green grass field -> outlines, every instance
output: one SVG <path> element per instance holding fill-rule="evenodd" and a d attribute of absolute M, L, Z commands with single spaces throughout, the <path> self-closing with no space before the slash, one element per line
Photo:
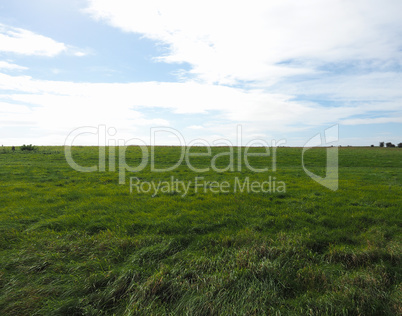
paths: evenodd
<path fill-rule="evenodd" d="M 150 172 L 150 166 L 139 172 L 126 172 L 126 184 L 119 184 L 119 173 L 110 171 L 107 158 L 105 172 L 84 173 L 73 170 L 66 162 L 63 147 L 40 147 L 33 151 L 22 151 L 4 147 L 0 151 L 0 315 L 305 315 L 402 315 L 401 255 L 402 175 L 402 148 L 339 148 L 339 189 L 334 192 L 320 185 L 307 176 L 301 167 L 301 148 L 278 148 L 276 170 L 257 174 L 245 168 L 216 173 L 212 170 L 201 174 L 191 171 L 185 163 L 170 172 Z M 130 194 L 129 179 L 133 175 L 141 182 L 168 181 L 173 177 L 182 181 L 194 181 L 196 176 L 204 177 L 204 181 L 227 181 L 233 187 L 237 179 L 261 182 L 271 177 L 286 184 L 286 192 L 213 192 L 213 184 L 207 184 L 205 191 L 191 187 L 185 196 L 180 192 L 139 193 L 135 190 Z M 326 148 L 307 150 L 305 158 L 308 169 L 323 176 L 325 171 Z M 73 149 L 73 158 L 85 167 L 98 164 L 98 147 L 77 147 Z M 179 147 L 157 147 L 155 162 L 159 168 L 174 165 L 180 152 Z M 137 147 L 129 147 L 126 154 L 127 163 L 134 166 L 142 160 Z M 271 157 L 253 157 L 252 166 L 271 166 Z M 210 166 L 210 159 L 206 157 L 191 160 L 198 168 Z M 228 156 L 222 156 L 215 162 L 222 168 L 228 164 Z M 212 148 L 213 153 L 226 152 L 226 148 Z"/>

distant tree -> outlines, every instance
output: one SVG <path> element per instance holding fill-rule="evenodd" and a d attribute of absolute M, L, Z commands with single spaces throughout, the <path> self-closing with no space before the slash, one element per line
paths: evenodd
<path fill-rule="evenodd" d="M 388 142 L 385 144 L 387 145 L 385 146 L 390 148 L 391 147 L 395 147 L 395 145 L 390 142 Z"/>
<path fill-rule="evenodd" d="M 374 145 L 371 145 L 371 147 L 374 147 Z"/>
<path fill-rule="evenodd" d="M 380 147 L 384 147 L 384 142 L 380 142 L 379 145 Z"/>
<path fill-rule="evenodd" d="M 402 143 L 399 143 L 398 146 L 398 148 L 402 148 Z"/>
<path fill-rule="evenodd" d="M 23 144 L 25 145 L 21 146 L 21 150 L 24 151 L 31 151 L 35 149 L 35 146 L 31 145 L 33 144 L 27 145 Z"/>

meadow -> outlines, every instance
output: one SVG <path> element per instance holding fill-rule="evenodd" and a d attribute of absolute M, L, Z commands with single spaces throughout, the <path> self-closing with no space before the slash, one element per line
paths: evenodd
<path fill-rule="evenodd" d="M 307 176 L 301 165 L 302 148 L 277 148 L 276 169 L 256 174 L 243 165 L 235 170 L 194 172 L 184 163 L 169 172 L 151 172 L 149 164 L 142 171 L 125 173 L 125 184 L 119 184 L 119 173 L 110 169 L 111 157 L 106 149 L 106 171 L 85 173 L 72 169 L 65 160 L 64 147 L 38 147 L 32 151 L 13 150 L 4 146 L 0 150 L 0 315 L 402 315 L 401 257 L 402 253 L 401 227 L 402 219 L 402 148 L 339 147 L 339 190 L 332 191 L 320 185 Z M 173 178 L 190 184 L 187 194 L 176 189 L 158 193 L 130 191 L 130 177 L 135 177 L 135 183 L 171 183 Z M 263 182 L 270 178 L 278 183 L 286 183 L 286 190 L 246 192 L 232 190 L 238 181 Z M 306 167 L 321 176 L 325 175 L 326 148 L 314 148 L 305 153 Z M 83 166 L 99 165 L 98 147 L 74 147 L 72 152 L 76 162 Z M 155 165 L 160 168 L 171 166 L 178 160 L 180 147 L 156 147 Z M 127 147 L 126 164 L 135 165 L 141 162 L 141 152 L 135 147 Z M 251 157 L 250 162 L 255 167 L 272 166 L 272 157 Z M 212 163 L 208 157 L 194 157 L 191 163 L 199 168 L 207 168 Z M 229 189 L 224 192 L 216 192 L 213 182 L 228 182 Z M 222 154 L 215 162 L 222 170 L 227 165 L 229 157 Z M 195 177 L 202 177 L 206 184 L 199 188 L 194 185 Z M 214 147 L 212 153 L 225 153 L 225 147 Z M 203 152 L 202 147 L 193 150 Z"/>

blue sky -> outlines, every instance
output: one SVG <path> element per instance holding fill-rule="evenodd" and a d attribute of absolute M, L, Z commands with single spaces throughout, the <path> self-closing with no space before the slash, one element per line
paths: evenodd
<path fill-rule="evenodd" d="M 40 145 L 62 145 L 70 132 L 79 127 L 104 125 L 117 129 L 116 139 L 138 138 L 149 144 L 151 128 L 164 126 L 179 131 L 187 142 L 199 138 L 212 142 L 223 138 L 235 143 L 237 126 L 242 125 L 243 140 L 263 139 L 267 141 L 285 139 L 288 146 L 303 146 L 311 137 L 335 124 L 339 124 L 340 145 L 377 145 L 379 141 L 402 143 L 402 2 L 398 0 L 332 1 L 307 0 L 303 1 L 198 1 L 48 0 L 0 1 L 0 143 L 6 145 L 29 143 Z M 160 133 L 157 143 L 174 144 L 176 139 L 167 133 Z M 96 138 L 88 135 L 77 140 L 77 144 L 96 144 Z"/>

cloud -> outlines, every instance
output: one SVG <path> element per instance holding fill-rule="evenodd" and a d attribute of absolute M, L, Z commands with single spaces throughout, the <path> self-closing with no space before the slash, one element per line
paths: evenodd
<path fill-rule="evenodd" d="M 204 129 L 204 127 L 200 125 L 193 125 L 189 126 L 186 128 L 196 130 L 200 130 Z"/>
<path fill-rule="evenodd" d="M 0 102 L 0 123 L 2 127 L 11 126 L 18 126 L 23 125 L 28 126 L 34 124 L 33 120 L 30 117 L 33 113 L 31 109 L 27 106 L 23 105 L 7 103 L 8 102 Z"/>
<path fill-rule="evenodd" d="M 402 9 L 402 2 L 397 0 L 373 1 L 352 1 L 336 0 L 329 2 L 317 0 L 296 1 L 292 0 L 274 1 L 252 0 L 246 3 L 239 1 L 218 1 L 152 0 L 147 2 L 118 0 L 112 2 L 104 0 L 90 0 L 86 12 L 95 19 L 103 21 L 126 32 L 134 32 L 167 45 L 168 49 L 165 55 L 159 56 L 158 60 L 173 63 L 189 63 L 192 67 L 189 74 L 202 81 L 210 83 L 231 84 L 253 81 L 269 85 L 282 78 L 297 75 L 316 73 L 323 64 L 350 61 L 375 60 L 383 62 L 394 60 L 401 62 L 401 38 L 402 20 L 399 13 Z"/>
<path fill-rule="evenodd" d="M 357 114 L 360 110 L 345 107 L 325 108 L 315 104 L 309 104 L 293 101 L 290 96 L 284 95 L 267 93 L 261 90 L 245 90 L 238 88 L 189 82 L 182 83 L 160 82 L 116 83 L 79 83 L 56 81 L 35 80 L 27 76 L 11 76 L 0 73 L 0 89 L 14 91 L 6 96 L 14 101 L 26 103 L 47 108 L 46 112 L 56 114 L 62 111 L 73 112 L 74 120 L 84 122 L 96 117 L 101 113 L 106 114 L 103 118 L 109 120 L 115 113 L 119 118 L 129 119 L 135 111 L 139 111 L 149 108 L 159 108 L 166 109 L 176 114 L 208 114 L 215 113 L 215 119 L 239 122 L 248 122 L 268 124 L 267 128 L 283 126 L 287 127 L 299 123 L 316 125 Z M 88 111 L 93 115 L 86 115 Z"/>
<path fill-rule="evenodd" d="M 56 41 L 50 38 L 25 29 L 5 25 L 0 23 L 0 52 L 13 53 L 24 55 L 33 55 L 51 57 L 61 54 L 63 52 L 70 52 L 76 56 L 85 56 L 86 53 L 79 51 L 75 48 Z"/>
<path fill-rule="evenodd" d="M 43 140 L 61 143 L 69 131 L 79 126 L 104 124 L 115 127 L 127 138 L 133 135 L 149 138 L 149 127 L 162 125 L 183 128 L 185 133 L 210 139 L 222 137 L 235 137 L 236 125 L 241 123 L 248 135 L 270 138 L 275 132 L 285 135 L 300 133 L 312 128 L 341 122 L 345 125 L 355 125 L 400 122 L 402 50 L 401 21 L 402 2 L 398 0 L 368 1 L 354 1 L 336 0 L 324 2 L 319 0 L 291 1 L 214 1 L 208 0 L 200 2 L 179 0 L 161 1 L 88 0 L 87 14 L 125 32 L 134 33 L 153 40 L 162 48 L 163 54 L 154 57 L 155 61 L 167 63 L 185 63 L 190 66 L 178 72 L 181 82 L 162 82 L 100 83 L 39 80 L 29 76 L 14 76 L 0 74 L 0 100 L 9 106 L 18 105 L 21 111 L 4 116 L 8 125 L 25 124 L 41 134 Z M 0 24 L 0 51 L 31 55 L 55 56 L 62 53 L 79 57 L 91 54 L 26 30 L 5 26 Z M 9 62 L 3 69 L 13 67 Z"/>
<path fill-rule="evenodd" d="M 0 69 L 11 70 L 27 70 L 28 68 L 26 67 L 11 63 L 4 61 L 0 61 Z"/>
<path fill-rule="evenodd" d="M 87 53 L 80 51 L 77 52 L 76 53 L 75 51 L 74 56 L 81 57 L 88 55 Z"/>
<path fill-rule="evenodd" d="M 388 117 L 368 118 L 363 118 L 349 119 L 341 121 L 341 124 L 346 125 L 359 125 L 376 124 L 397 123 L 402 123 L 402 113 L 400 113 L 401 116 L 397 117 Z"/>
<path fill-rule="evenodd" d="M 252 0 L 246 3 L 238 1 L 216 1 L 208 0 L 200 2 L 177 0 L 168 1 L 152 0 L 147 2 L 118 0 L 112 3 L 105 0 L 88 0 L 87 14 L 96 20 L 104 22 L 125 32 L 136 33 L 162 44 L 167 48 L 163 55 L 155 57 L 156 61 L 170 63 L 186 63 L 190 65 L 190 71 L 180 73 L 181 85 L 161 84 L 155 91 L 164 98 L 160 103 L 177 113 L 212 113 L 207 124 L 190 126 L 189 130 L 194 130 L 194 126 L 204 126 L 203 132 L 208 130 L 224 136 L 233 133 L 233 124 L 243 123 L 249 134 L 288 133 L 340 122 L 346 125 L 354 125 L 398 122 L 401 100 L 402 70 L 402 21 L 399 14 L 402 10 L 402 2 L 397 0 L 373 1 L 351 1 L 337 0 L 324 2 L 319 0 L 296 1 L 292 0 L 274 1 L 264 1 Z M 382 119 L 368 119 L 359 117 L 378 116 L 381 112 Z"/>
<path fill-rule="evenodd" d="M 242 124 L 249 135 L 264 135 L 273 132 L 287 133 L 306 130 L 315 126 L 327 125 L 342 121 L 346 124 L 353 124 L 354 120 L 346 121 L 358 115 L 369 114 L 374 110 L 363 106 L 324 106 L 311 102 L 296 101 L 289 95 L 274 94 L 258 89 L 245 89 L 193 82 L 174 83 L 170 82 L 106 83 L 78 83 L 62 81 L 36 80 L 28 76 L 15 76 L 0 74 L 0 90 L 8 92 L 0 95 L 3 102 L 0 112 L 7 113 L 2 119 L 9 126 L 16 122 L 21 122 L 45 133 L 55 135 L 55 141 L 62 143 L 69 132 L 75 128 L 82 126 L 97 126 L 103 123 L 125 133 L 125 138 L 129 139 L 134 136 L 149 140 L 149 127 L 164 126 L 180 127 L 165 118 L 167 113 L 175 120 L 181 121 L 181 115 L 195 119 L 202 114 L 206 120 L 201 124 L 183 125 L 184 133 L 194 134 L 190 131 L 197 131 L 199 137 L 224 137 L 235 133 L 237 124 Z M 154 108 L 159 111 L 148 112 Z"/>

